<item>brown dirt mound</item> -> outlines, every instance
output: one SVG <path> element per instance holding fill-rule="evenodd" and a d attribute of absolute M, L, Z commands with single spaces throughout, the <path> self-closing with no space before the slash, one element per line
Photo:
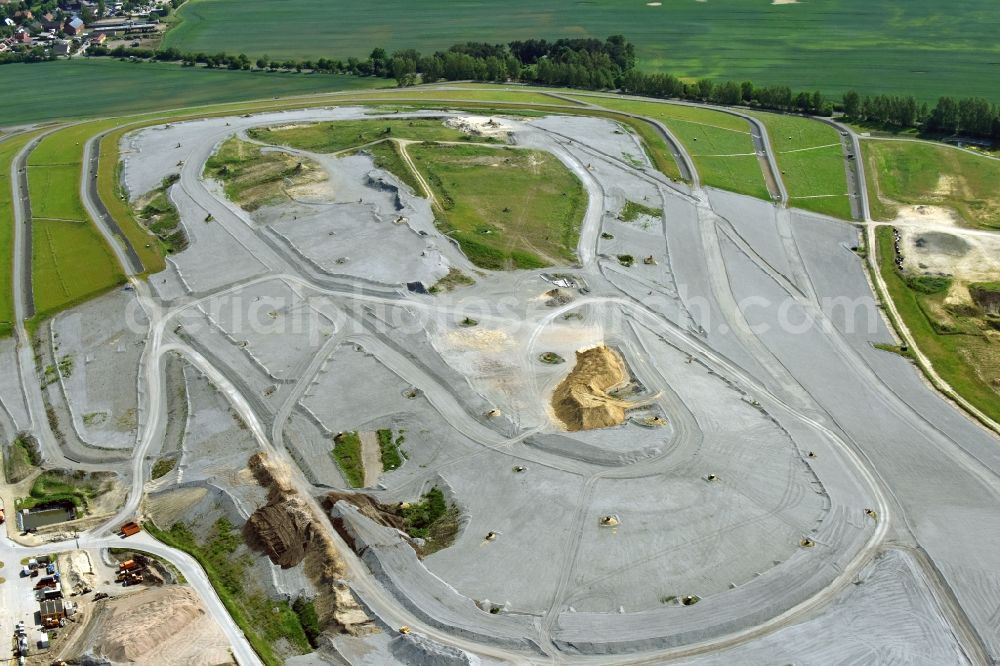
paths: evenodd
<path fill-rule="evenodd" d="M 246 541 L 251 548 L 266 553 L 273 563 L 287 569 L 298 565 L 306 556 L 307 549 L 314 539 L 314 525 L 305 503 L 298 496 L 289 496 L 261 507 L 250 516 L 243 528 Z"/>
<path fill-rule="evenodd" d="M 171 663 L 169 658 L 164 659 L 161 653 L 173 651 L 174 656 L 179 656 L 175 650 L 184 650 L 183 644 L 196 635 L 205 640 L 205 647 L 215 654 L 215 658 L 200 663 L 226 663 L 225 650 L 219 648 L 227 644 L 216 624 L 208 619 L 196 593 L 190 587 L 166 587 L 114 601 L 111 618 L 103 624 L 94 644 L 94 651 L 115 663 Z"/>
<path fill-rule="evenodd" d="M 576 352 L 576 365 L 566 378 L 561 382 L 554 392 L 551 403 L 557 417 L 569 431 L 589 430 L 619 425 L 625 421 L 625 410 L 630 407 L 629 403 L 609 396 L 607 391 L 627 382 L 628 378 L 624 362 L 616 352 L 604 345 Z"/>
<path fill-rule="evenodd" d="M 290 485 L 287 471 L 270 462 L 265 453 L 258 453 L 250 458 L 248 465 L 258 483 L 268 490 L 268 503 L 253 513 L 244 526 L 244 535 L 250 547 L 266 553 L 273 563 L 288 568 L 303 563 L 305 573 L 322 593 L 314 600 L 321 626 L 357 635 L 375 630 L 372 621 L 354 598 L 348 587 L 341 582 L 345 568 L 339 552 L 307 503 Z"/>

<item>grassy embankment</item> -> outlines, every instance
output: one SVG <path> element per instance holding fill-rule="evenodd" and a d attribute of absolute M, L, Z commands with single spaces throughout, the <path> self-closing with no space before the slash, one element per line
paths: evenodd
<path fill-rule="evenodd" d="M 501 270 L 513 268 L 538 268 L 553 264 L 574 262 L 580 222 L 587 201 L 580 181 L 552 155 L 537 151 L 514 149 L 496 149 L 474 146 L 418 144 L 408 148 L 413 161 L 432 189 L 441 209 L 436 211 L 440 228 L 457 241 L 471 261 L 482 268 Z"/>
<path fill-rule="evenodd" d="M 12 192 L 10 184 L 12 163 L 16 155 L 37 133 L 26 133 L 6 137 L 0 144 L 0 338 L 12 334 L 15 314 L 13 287 L 14 239 L 14 212 L 12 204 Z"/>
<path fill-rule="evenodd" d="M 834 127 L 818 121 L 802 117 L 749 111 L 748 113 L 761 120 L 767 129 L 771 144 L 789 196 L 791 206 L 848 220 L 852 218 L 844 156 L 839 133 Z"/>
<path fill-rule="evenodd" d="M 205 571 L 221 601 L 266 666 L 280 666 L 290 654 L 303 654 L 312 650 L 299 615 L 287 601 L 271 599 L 261 591 L 253 579 L 254 574 L 250 571 L 252 556 L 245 552 L 237 553 L 245 545 L 239 532 L 225 517 L 216 521 L 208 535 L 198 539 L 187 525 L 178 522 L 165 530 L 148 521 L 143 526 L 153 536 L 165 544 L 183 551 L 195 558 Z"/>
<path fill-rule="evenodd" d="M 84 209 L 79 195 L 82 175 L 82 145 L 91 129 L 86 126 L 74 126 L 54 133 L 44 138 L 28 158 L 28 180 L 32 206 L 32 285 L 37 321 L 107 291 L 124 282 L 125 277 L 113 253 Z"/>
<path fill-rule="evenodd" d="M 660 121 L 670 129 L 688 152 L 700 176 L 702 184 L 764 199 L 770 198 L 750 134 L 750 126 L 746 120 L 722 112 L 682 105 L 606 97 L 582 96 L 577 98 L 595 103 L 605 108 L 647 117 Z"/>
<path fill-rule="evenodd" d="M 999 326 L 975 307 L 966 305 L 956 308 L 944 303 L 950 282 L 949 278 L 907 275 L 896 269 L 894 262 L 893 230 L 889 227 L 879 227 L 877 231 L 877 256 L 878 266 L 896 308 L 918 347 L 930 361 L 936 372 L 959 394 L 992 419 L 1000 421 L 1000 396 L 995 387 L 1000 385 L 1000 343 L 988 331 Z"/>
<path fill-rule="evenodd" d="M 991 159 L 939 144 L 915 141 L 862 140 L 872 217 L 881 220 L 895 219 L 898 204 L 943 206 L 955 209 L 969 226 L 991 229 L 1000 229 L 1000 160 Z"/>
<path fill-rule="evenodd" d="M 282 128 L 281 126 L 256 128 L 249 131 L 248 135 L 260 141 L 318 153 L 334 153 L 392 139 L 419 141 L 491 141 L 487 139 L 480 139 L 447 126 L 440 119 L 372 119 L 368 120 L 349 120 L 333 122 L 325 122 Z"/>

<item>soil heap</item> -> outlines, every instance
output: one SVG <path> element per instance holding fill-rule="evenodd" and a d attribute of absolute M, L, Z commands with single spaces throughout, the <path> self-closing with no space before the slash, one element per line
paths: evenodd
<path fill-rule="evenodd" d="M 589 349 L 576 352 L 576 363 L 574 368 L 555 390 L 551 403 L 556 416 L 569 431 L 576 431 L 603 428 L 621 424 L 625 421 L 625 410 L 630 407 L 629 403 L 610 396 L 608 391 L 627 382 L 628 378 L 624 362 L 616 352 L 603 344 Z"/>
<path fill-rule="evenodd" d="M 331 539 L 306 502 L 291 485 L 284 471 L 271 463 L 265 453 L 258 453 L 250 458 L 248 465 L 258 483 L 268 490 L 268 502 L 253 513 L 244 526 L 244 536 L 249 546 L 268 555 L 273 563 L 287 569 L 304 562 L 304 572 L 321 593 L 314 599 L 321 626 L 356 635 L 373 632 L 375 626 L 343 582 L 344 564 Z"/>
<path fill-rule="evenodd" d="M 203 634 L 207 626 L 213 639 L 211 643 L 223 642 L 221 632 L 213 622 L 207 618 L 197 594 L 190 587 L 166 587 L 154 591 L 146 592 L 114 602 L 111 617 L 99 626 L 93 648 L 94 652 L 116 663 L 144 662 L 149 663 L 169 663 L 169 659 L 155 658 L 169 645 L 175 645 L 179 637 Z M 224 663 L 217 659 L 204 663 Z"/>

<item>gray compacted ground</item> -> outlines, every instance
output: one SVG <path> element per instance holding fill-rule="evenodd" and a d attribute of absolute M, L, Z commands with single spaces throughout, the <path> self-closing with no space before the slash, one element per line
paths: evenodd
<path fill-rule="evenodd" d="M 855 226 L 731 194 L 672 182 L 653 171 L 632 134 L 608 120 L 580 118 L 509 119 L 513 145 L 550 151 L 580 179 L 589 194 L 575 264 L 534 271 L 475 271 L 456 246 L 436 231 L 429 204 L 364 157 L 313 156 L 336 186 L 249 213 L 226 200 L 218 184 L 202 178 L 202 164 L 223 140 L 256 126 L 364 117 L 366 109 L 341 107 L 200 120 L 138 131 L 124 137 L 125 182 L 133 198 L 154 188 L 171 172 L 181 176 L 170 191 L 192 243 L 151 278 L 167 352 L 198 361 L 181 369 L 187 404 L 178 472 L 149 486 L 169 516 L 185 496 L 202 523 L 225 513 L 238 523 L 264 499 L 243 468 L 261 432 L 300 467 L 312 493 L 347 486 L 330 453 L 338 431 L 387 428 L 404 435 L 405 462 L 365 491 L 385 502 L 411 501 L 438 486 L 462 514 L 456 543 L 421 560 L 399 534 L 371 522 L 343 501 L 334 508 L 360 551 L 351 555 L 354 592 L 376 617 L 395 617 L 401 608 L 429 634 L 410 638 L 394 635 L 335 641 L 302 663 L 475 663 L 481 654 L 526 661 L 733 663 L 964 663 L 999 657 L 1000 523 L 992 508 L 1000 495 L 998 441 L 931 391 L 905 359 L 871 347 L 892 340 L 855 253 Z M 666 427 L 619 426 L 582 433 L 567 432 L 548 404 L 578 350 L 604 343 L 621 354 L 635 383 L 636 416 L 661 415 Z M 112 296 L 76 308 L 55 321 L 61 345 L 110 369 L 140 341 L 106 327 L 84 336 L 83 323 L 102 317 Z M 48 389 L 60 422 L 68 410 L 128 410 L 128 391 L 99 393 L 104 370 L 89 371 L 66 387 L 69 409 Z M 476 284 L 433 296 L 408 292 L 405 282 L 432 283 L 454 266 L 473 276 Z M 260 576 L 290 594 L 307 589 L 302 579 L 263 568 Z M 662 210 L 662 215 L 619 220 L 627 200 Z M 18 407 L 0 384 L 7 421 L 17 422 Z M 218 388 L 194 366 L 217 370 L 225 384 Z M 549 366 L 538 359 L 553 351 L 568 362 Z M 109 431 L 105 447 L 125 437 Z"/>

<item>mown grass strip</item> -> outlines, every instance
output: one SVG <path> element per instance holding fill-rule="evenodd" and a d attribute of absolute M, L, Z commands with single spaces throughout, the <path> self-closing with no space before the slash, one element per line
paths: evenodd
<path fill-rule="evenodd" d="M 684 105 L 601 96 L 582 95 L 573 98 L 591 102 L 605 108 L 655 119 L 667 126 L 680 142 L 691 157 L 704 185 L 710 186 L 769 200 L 770 196 L 755 151 L 750 134 L 750 127 L 746 120 L 722 112 Z"/>
<path fill-rule="evenodd" d="M 745 112 L 760 120 L 766 127 L 779 169 L 789 195 L 791 206 L 850 220 L 852 216 L 848 191 L 846 165 L 838 131 L 833 127 L 819 121 L 803 117 L 751 111 Z"/>

